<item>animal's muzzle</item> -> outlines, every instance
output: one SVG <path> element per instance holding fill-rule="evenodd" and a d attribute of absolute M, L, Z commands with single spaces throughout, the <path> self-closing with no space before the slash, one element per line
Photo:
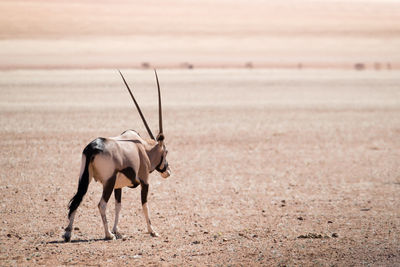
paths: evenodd
<path fill-rule="evenodd" d="M 170 176 L 171 172 L 171 170 L 170 170 L 168 162 L 165 162 L 163 168 L 161 168 L 162 162 L 163 164 L 163 158 L 160 163 L 156 168 L 156 170 L 160 173 L 163 178 L 168 178 Z"/>
<path fill-rule="evenodd" d="M 167 166 L 166 170 L 165 171 L 161 173 L 161 175 L 163 178 L 167 178 L 171 175 L 171 171 L 169 167 Z"/>

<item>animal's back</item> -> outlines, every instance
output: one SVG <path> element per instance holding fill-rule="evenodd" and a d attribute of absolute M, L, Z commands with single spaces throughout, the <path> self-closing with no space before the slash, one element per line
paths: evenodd
<path fill-rule="evenodd" d="M 109 138 L 117 141 L 120 140 L 130 140 L 135 141 L 133 140 L 140 141 L 142 143 L 146 143 L 146 142 L 136 131 L 132 130 L 125 130 L 121 135 L 113 137 L 111 137 Z"/>

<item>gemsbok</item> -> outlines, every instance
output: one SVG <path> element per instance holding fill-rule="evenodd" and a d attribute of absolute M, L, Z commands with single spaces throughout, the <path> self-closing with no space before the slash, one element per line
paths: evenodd
<path fill-rule="evenodd" d="M 161 98 L 160 87 L 156 70 L 155 70 L 158 92 L 159 126 L 159 134 L 155 139 L 124 77 L 120 71 L 119 72 L 128 91 L 135 105 L 151 139 L 145 140 L 135 131 L 131 130 L 124 131 L 121 135 L 115 137 L 105 138 L 99 137 L 88 144 L 84 149 L 82 155 L 82 161 L 77 192 L 69 203 L 69 211 L 68 215 L 69 223 L 65 230 L 63 237 L 66 242 L 70 242 L 73 224 L 77 209 L 88 189 L 89 184 L 93 177 L 95 181 L 101 182 L 103 189 L 102 196 L 98 205 L 105 231 L 105 239 L 109 240 L 122 237 L 117 228 L 118 220 L 121 207 L 121 196 L 123 187 L 128 187 L 135 188 L 141 184 L 141 199 L 142 207 L 148 230 L 151 236 L 158 236 L 158 234 L 153 230 L 149 216 L 149 209 L 147 203 L 147 199 L 149 188 L 149 174 L 155 170 L 159 172 L 163 178 L 168 178 L 171 173 L 166 157 L 168 152 L 165 145 L 163 131 Z M 112 232 L 109 231 L 106 215 L 106 209 L 107 203 L 113 191 L 115 198 L 115 220 Z"/>

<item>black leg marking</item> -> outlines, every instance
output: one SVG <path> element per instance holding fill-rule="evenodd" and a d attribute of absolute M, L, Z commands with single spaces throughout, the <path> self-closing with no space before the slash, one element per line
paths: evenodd
<path fill-rule="evenodd" d="M 121 203 L 121 201 L 122 189 L 114 189 L 114 194 L 116 202 Z"/>
<path fill-rule="evenodd" d="M 116 178 L 116 174 L 114 174 L 111 178 L 110 177 L 103 188 L 103 192 L 102 195 L 103 200 L 107 203 L 113 191 L 115 184 Z"/>
<path fill-rule="evenodd" d="M 141 183 L 141 201 L 143 206 L 146 202 L 147 204 L 147 197 L 148 193 L 149 185 L 142 182 Z"/>
<path fill-rule="evenodd" d="M 107 203 L 113 191 L 115 185 L 116 177 L 116 173 L 114 173 L 106 182 L 103 186 L 103 190 L 102 197 L 100 201 L 98 206 L 102 219 L 105 231 L 105 239 L 107 240 L 111 240 L 115 238 L 110 232 L 108 228 L 108 224 L 106 216 L 106 209 Z"/>

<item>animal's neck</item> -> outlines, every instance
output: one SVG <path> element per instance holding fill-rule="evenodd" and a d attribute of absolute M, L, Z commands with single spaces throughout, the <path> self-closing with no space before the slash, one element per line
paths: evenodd
<path fill-rule="evenodd" d="M 145 146 L 145 149 L 151 165 L 151 171 L 153 171 L 159 163 L 160 160 L 159 155 L 159 149 L 158 144 L 152 145 L 149 144 Z"/>

